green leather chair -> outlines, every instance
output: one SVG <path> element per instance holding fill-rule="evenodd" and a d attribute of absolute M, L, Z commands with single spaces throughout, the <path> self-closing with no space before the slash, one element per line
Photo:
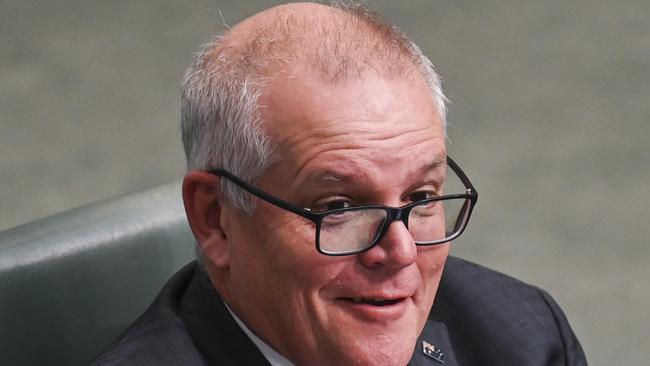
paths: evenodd
<path fill-rule="evenodd" d="M 180 195 L 180 183 L 173 183 L 149 190 L 86 206 L 25 224 L 0 233 L 0 365 L 86 365 L 146 309 L 170 275 L 194 258 L 194 240 L 187 224 Z"/>

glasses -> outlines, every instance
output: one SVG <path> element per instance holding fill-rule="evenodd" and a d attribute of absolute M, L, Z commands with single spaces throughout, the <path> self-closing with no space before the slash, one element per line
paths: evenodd
<path fill-rule="evenodd" d="M 468 223 L 472 210 L 478 199 L 478 194 L 469 180 L 461 169 L 451 158 L 447 156 L 447 165 L 455 175 L 448 174 L 442 191 L 452 193 L 416 201 L 400 207 L 392 207 L 380 205 L 365 205 L 315 212 L 307 208 L 301 208 L 267 193 L 244 181 L 226 170 L 218 169 L 207 171 L 210 173 L 227 179 L 251 194 L 269 203 L 312 221 L 315 225 L 315 243 L 318 252 L 330 256 L 352 255 L 368 250 L 379 242 L 394 221 L 402 221 L 412 236 L 416 245 L 423 246 L 440 244 L 451 241 L 461 235 Z"/>

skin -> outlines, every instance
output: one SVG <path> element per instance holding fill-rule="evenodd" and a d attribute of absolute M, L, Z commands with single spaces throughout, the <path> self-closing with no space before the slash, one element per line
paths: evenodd
<path fill-rule="evenodd" d="M 219 190 L 218 178 L 202 172 L 189 172 L 185 179 L 183 190 L 189 222 L 207 259 L 207 271 L 222 298 L 253 332 L 276 350 L 298 365 L 344 364 L 349 365 L 405 365 L 411 357 L 417 337 L 423 328 L 435 296 L 449 248 L 447 244 L 418 248 L 402 222 L 392 223 L 382 240 L 370 250 L 353 256 L 332 257 L 319 254 L 315 249 L 313 224 L 305 219 L 260 200 L 252 216 L 231 207 Z M 446 155 L 444 134 L 436 107 L 422 79 L 413 72 L 409 78 L 394 79 L 370 75 L 332 85 L 306 70 L 296 69 L 287 77 L 277 78 L 268 84 L 262 97 L 262 116 L 267 132 L 278 145 L 281 158 L 256 184 L 262 190 L 300 206 L 316 209 L 367 204 L 402 205 L 436 192 L 444 179 L 444 167 L 437 165 Z M 390 299 L 395 303 L 388 307 L 350 301 L 354 297 Z"/>

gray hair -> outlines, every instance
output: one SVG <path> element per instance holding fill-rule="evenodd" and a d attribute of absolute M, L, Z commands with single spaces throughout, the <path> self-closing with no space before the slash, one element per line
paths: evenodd
<path fill-rule="evenodd" d="M 294 49 L 297 45 L 295 30 L 289 24 L 282 24 L 269 40 L 268 29 L 261 29 L 246 47 L 236 47 L 227 32 L 203 45 L 186 72 L 182 85 L 181 128 L 188 170 L 203 170 L 222 168 L 253 184 L 272 163 L 273 145 L 263 128 L 258 106 L 264 83 L 272 74 L 269 70 L 272 66 L 284 63 L 297 53 Z M 390 25 L 376 14 L 359 5 L 339 5 L 334 6 L 348 14 L 347 21 L 354 21 L 357 26 L 353 31 L 362 29 L 375 37 L 382 48 L 377 47 L 366 52 L 373 56 L 354 61 L 349 54 L 358 48 L 358 44 L 341 47 L 337 44 L 353 37 L 346 33 L 346 27 L 332 27 L 325 32 L 337 32 L 318 39 L 329 39 L 331 44 L 302 44 L 304 49 L 324 47 L 331 47 L 334 51 L 315 50 L 309 59 L 313 66 L 335 79 L 344 75 L 359 74 L 373 62 L 375 68 L 388 68 L 391 63 L 382 57 L 386 49 L 415 66 L 427 85 L 436 104 L 444 128 L 446 129 L 446 100 L 441 87 L 441 81 L 431 62 L 416 44 L 394 26 Z M 253 212 L 254 208 L 251 197 L 224 178 L 221 182 L 223 192 L 233 205 L 249 213 Z M 263 43 L 276 44 L 284 37 L 289 39 L 280 52 Z"/>
<path fill-rule="evenodd" d="M 217 37 L 202 46 L 193 63 L 186 72 L 182 87 L 181 112 L 181 124 L 182 136 L 188 170 L 205 170 L 217 168 L 223 168 L 249 182 L 255 181 L 268 167 L 271 151 L 269 140 L 262 129 L 258 103 L 261 92 L 260 82 L 252 75 L 245 75 L 232 67 L 226 59 L 221 57 L 216 60 L 209 60 L 213 49 L 219 45 L 223 37 Z M 233 205 L 248 212 L 252 211 L 251 201 L 232 184 L 226 180 L 222 180 L 222 188 Z"/>

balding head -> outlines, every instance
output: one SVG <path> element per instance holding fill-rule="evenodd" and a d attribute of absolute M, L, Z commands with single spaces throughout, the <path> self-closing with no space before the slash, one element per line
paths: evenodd
<path fill-rule="evenodd" d="M 423 78 L 437 106 L 443 126 L 445 122 L 445 98 L 441 90 L 439 78 L 430 62 L 415 44 L 396 28 L 362 6 L 329 6 L 311 3 L 296 3 L 277 6 L 257 14 L 241 22 L 203 46 L 186 75 L 183 85 L 182 110 L 182 129 L 188 169 L 224 168 L 249 181 L 255 181 L 272 161 L 273 142 L 265 134 L 259 112 L 259 100 L 268 81 L 280 77 L 292 77 L 296 71 L 314 73 L 327 82 L 335 83 L 372 74 L 383 77 L 404 79 Z M 252 207 L 246 198 L 225 182 L 223 189 L 236 206 L 250 211 Z"/>
<path fill-rule="evenodd" d="M 222 68 L 226 64 L 240 72 L 261 78 L 282 75 L 291 76 L 294 67 L 306 68 L 318 74 L 326 81 L 334 82 L 351 78 L 357 78 L 368 73 L 374 73 L 380 76 L 388 76 L 409 77 L 422 62 L 420 55 L 411 52 L 412 43 L 403 34 L 373 13 L 362 7 L 336 8 L 314 3 L 300 3 L 277 6 L 248 18 L 231 29 L 221 38 L 207 54 L 206 62 Z"/>

